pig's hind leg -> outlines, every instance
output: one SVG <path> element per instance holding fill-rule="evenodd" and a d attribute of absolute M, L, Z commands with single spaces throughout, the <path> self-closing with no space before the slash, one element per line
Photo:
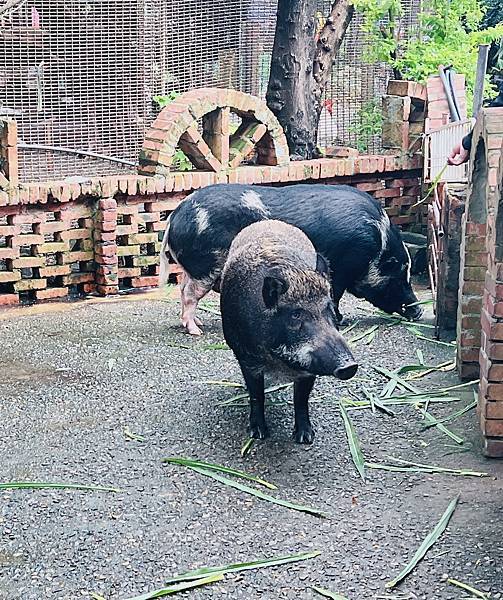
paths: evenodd
<path fill-rule="evenodd" d="M 201 327 L 202 323 L 196 315 L 196 311 L 198 303 L 211 289 L 212 283 L 205 284 L 192 279 L 188 273 L 184 271 L 181 286 L 181 322 L 190 335 L 202 335 Z"/>
<path fill-rule="evenodd" d="M 265 402 L 264 379 L 263 373 L 258 373 L 251 369 L 238 359 L 250 398 L 250 411 L 249 432 L 251 438 L 261 439 L 265 439 L 269 434 L 265 419 Z"/>
<path fill-rule="evenodd" d="M 308 403 L 309 396 L 313 388 L 315 381 L 314 375 L 297 379 L 294 384 L 294 395 L 295 425 L 294 434 L 296 443 L 310 444 L 314 442 L 315 433 L 310 423 Z"/>

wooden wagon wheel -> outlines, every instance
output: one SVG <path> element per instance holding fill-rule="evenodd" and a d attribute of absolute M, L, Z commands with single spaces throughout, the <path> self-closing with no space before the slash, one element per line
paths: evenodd
<path fill-rule="evenodd" d="M 289 153 L 286 138 L 277 119 L 264 102 L 254 96 L 230 89 L 204 88 L 190 91 L 178 97 L 161 111 L 147 132 L 139 157 L 139 172 L 143 174 L 165 174 L 169 173 L 177 146 L 185 153 L 196 169 L 217 172 L 225 171 L 238 167 L 255 149 L 258 164 L 283 166 L 289 163 Z M 236 132 L 230 134 L 230 117 L 231 111 L 241 117 L 241 123 Z M 198 119 L 202 119 L 202 134 L 198 127 Z"/>

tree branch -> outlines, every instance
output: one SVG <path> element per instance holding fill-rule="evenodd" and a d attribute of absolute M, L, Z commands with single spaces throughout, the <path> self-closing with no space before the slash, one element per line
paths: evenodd
<path fill-rule="evenodd" d="M 314 93 L 316 102 L 316 107 L 318 114 L 321 112 L 321 98 L 326 85 L 330 77 L 333 63 L 337 55 L 354 12 L 354 8 L 349 0 L 335 0 L 325 24 L 319 35 L 313 66 L 313 74 L 316 84 Z"/>

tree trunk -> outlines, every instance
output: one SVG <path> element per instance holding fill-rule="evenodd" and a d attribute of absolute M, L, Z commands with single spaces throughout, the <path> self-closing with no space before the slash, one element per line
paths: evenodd
<path fill-rule="evenodd" d="M 318 115 L 314 101 L 315 81 L 313 77 L 313 64 L 316 50 L 315 35 L 315 24 L 316 0 L 279 0 L 270 74 L 266 99 L 269 107 L 277 117 L 283 127 L 293 158 L 312 158 L 316 151 L 316 134 Z"/>
<path fill-rule="evenodd" d="M 279 0 L 269 83 L 266 98 L 269 107 L 277 117 L 285 132 L 292 158 L 313 158 L 319 154 L 316 145 L 318 124 L 322 108 L 321 98 L 326 85 L 330 77 L 332 66 L 352 17 L 354 9 L 348 0 L 336 0 L 316 42 L 316 0 Z"/>

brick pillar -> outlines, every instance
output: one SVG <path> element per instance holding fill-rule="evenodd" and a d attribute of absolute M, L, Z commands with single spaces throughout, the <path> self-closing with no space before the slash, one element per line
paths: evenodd
<path fill-rule="evenodd" d="M 116 239 L 117 219 L 117 201 L 113 198 L 108 198 L 99 200 L 94 233 L 95 247 L 96 277 L 96 290 L 101 295 L 109 295 L 118 293 L 119 288 L 118 269 L 118 256 Z"/>
<path fill-rule="evenodd" d="M 481 382 L 479 388 L 479 413 L 482 432 L 484 436 L 484 451 L 486 455 L 494 457 L 503 457 L 503 263 L 494 263 L 492 268 L 487 274 L 482 315 L 482 345 L 480 353 L 480 372 Z"/>

